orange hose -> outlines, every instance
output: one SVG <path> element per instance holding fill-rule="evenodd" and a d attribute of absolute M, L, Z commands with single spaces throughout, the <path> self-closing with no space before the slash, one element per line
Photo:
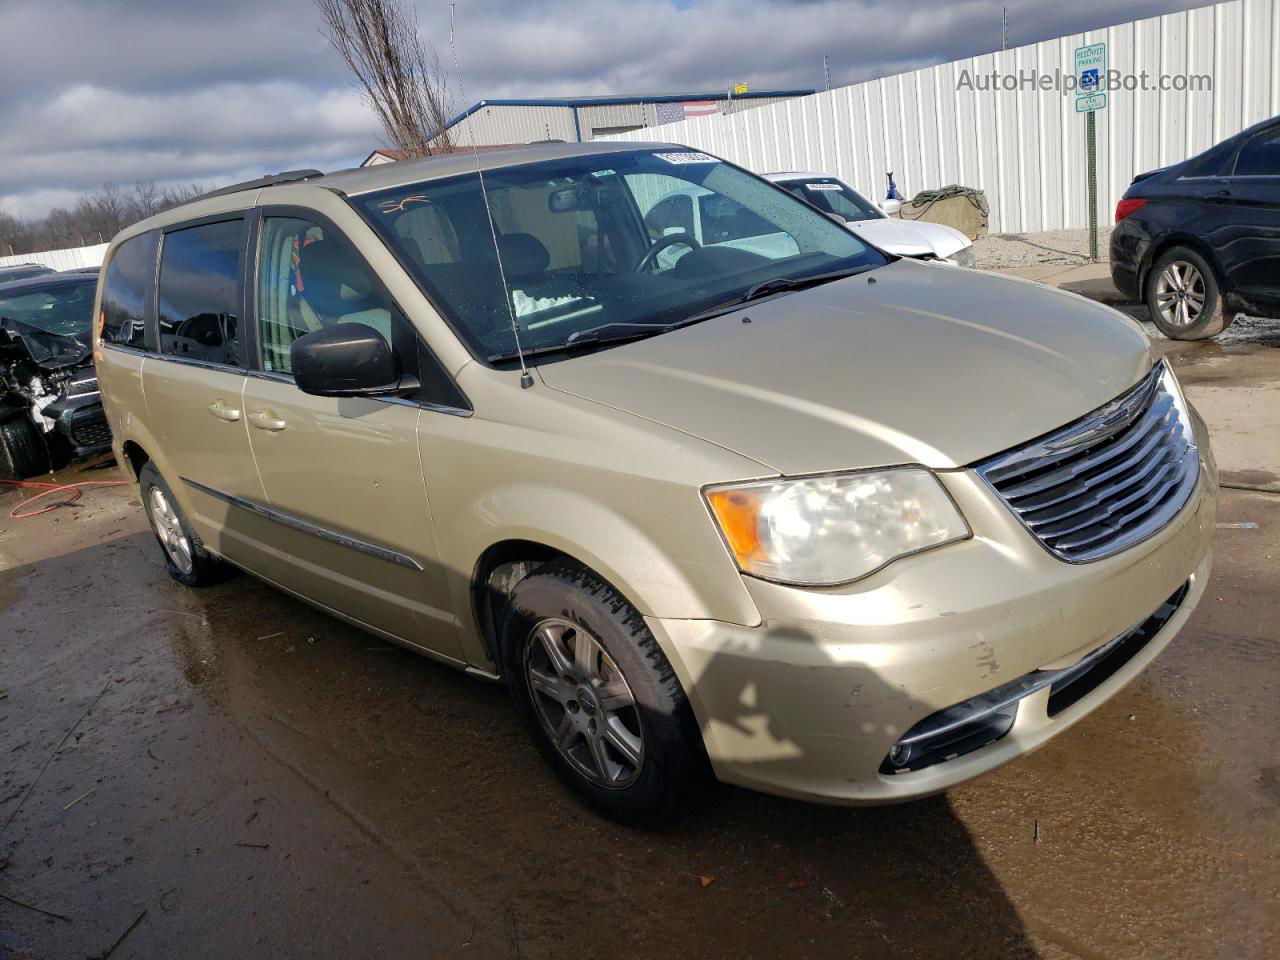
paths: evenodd
<path fill-rule="evenodd" d="M 25 519 L 38 516 L 68 505 L 79 500 L 85 487 L 98 487 L 127 485 L 128 481 L 87 481 L 65 484 L 59 484 L 36 481 L 24 481 L 0 480 L 0 484 L 4 484 L 24 488 L 43 488 L 40 492 L 19 502 L 8 514 L 11 519 Z M 66 499 L 46 505 L 39 509 L 22 512 L 24 508 L 37 501 L 61 491 L 72 491 L 72 495 Z"/>

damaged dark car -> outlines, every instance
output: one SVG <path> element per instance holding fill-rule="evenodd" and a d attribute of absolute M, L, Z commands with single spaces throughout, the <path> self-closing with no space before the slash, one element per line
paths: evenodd
<path fill-rule="evenodd" d="M 111 436 L 101 403 L 91 352 L 91 327 L 97 275 L 80 272 L 48 275 L 0 284 L 0 479 L 18 480 L 109 452 Z"/>

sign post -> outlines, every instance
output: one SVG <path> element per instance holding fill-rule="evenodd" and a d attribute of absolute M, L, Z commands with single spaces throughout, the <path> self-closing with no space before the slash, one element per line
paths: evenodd
<path fill-rule="evenodd" d="M 1107 71 L 1107 51 L 1105 42 L 1078 47 L 1074 52 L 1074 73 L 1076 80 L 1076 112 L 1085 113 L 1086 131 L 1089 238 L 1090 261 L 1098 261 L 1097 183 L 1096 170 L 1096 111 L 1107 108 L 1107 95 L 1103 86 Z"/>

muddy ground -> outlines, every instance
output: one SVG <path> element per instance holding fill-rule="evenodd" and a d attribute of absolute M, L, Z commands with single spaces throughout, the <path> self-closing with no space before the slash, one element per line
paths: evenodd
<path fill-rule="evenodd" d="M 1280 495 L 1241 489 L 1223 491 L 1213 581 L 1186 629 L 1143 676 L 1084 721 L 1037 753 L 943 797 L 892 808 L 829 809 L 718 787 L 671 829 L 636 833 L 587 813 L 557 783 L 529 746 L 503 688 L 465 677 L 347 627 L 245 576 L 200 592 L 170 583 L 131 488 L 91 489 L 78 506 L 0 527 L 0 956 L 19 958 L 460 957 L 862 958 L 893 957 L 1265 958 L 1280 953 Z M 1243 439 L 1232 425 L 1230 397 L 1280 411 L 1280 352 L 1262 339 L 1229 345 L 1168 345 L 1191 390 L 1215 389 L 1211 426 L 1239 471 L 1249 469 L 1250 446 L 1280 443 L 1266 427 Z M 1266 488 L 1280 479 L 1263 469 L 1238 485 Z M 0 494 L 0 519 L 18 499 Z M 113 466 L 77 478 L 110 478 Z"/>

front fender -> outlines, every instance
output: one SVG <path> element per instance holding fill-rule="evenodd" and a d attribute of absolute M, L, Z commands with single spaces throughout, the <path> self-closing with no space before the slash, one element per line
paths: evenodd
<path fill-rule="evenodd" d="M 622 592 L 643 616 L 676 619 L 716 619 L 754 627 L 761 619 L 741 578 L 718 539 L 700 502 L 693 503 L 701 517 L 691 510 L 685 519 L 655 525 L 667 548 L 631 518 L 586 495 L 561 488 L 531 483 L 515 483 L 491 489 L 468 506 L 464 516 L 452 515 L 449 526 L 457 538 L 448 549 L 454 558 L 446 564 L 453 579 L 450 591 L 464 629 L 463 641 L 474 663 L 486 650 L 470 599 L 473 571 L 488 549 L 506 541 L 529 541 L 563 553 L 595 571 Z"/>

